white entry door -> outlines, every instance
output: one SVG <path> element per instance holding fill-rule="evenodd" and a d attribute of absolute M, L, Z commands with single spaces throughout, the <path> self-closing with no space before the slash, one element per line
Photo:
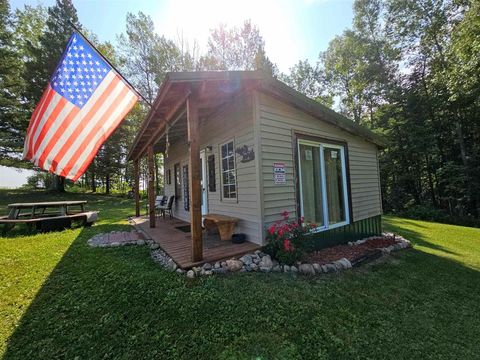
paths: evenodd
<path fill-rule="evenodd" d="M 202 205 L 201 207 L 202 215 L 204 215 L 208 213 L 208 186 L 207 182 L 208 182 L 207 168 L 206 155 L 204 150 L 200 152 L 200 165 L 201 169 L 200 173 L 201 177 L 201 181 L 202 201 Z"/>

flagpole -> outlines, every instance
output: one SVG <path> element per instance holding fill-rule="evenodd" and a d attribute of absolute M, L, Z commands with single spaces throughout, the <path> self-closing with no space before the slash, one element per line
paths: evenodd
<path fill-rule="evenodd" d="M 80 30 L 75 24 L 69 20 L 67 20 L 68 24 L 86 41 L 103 60 L 116 72 L 118 73 L 127 84 L 145 103 L 151 107 L 152 107 L 152 104 L 133 86 L 121 73 L 94 45 Z"/>

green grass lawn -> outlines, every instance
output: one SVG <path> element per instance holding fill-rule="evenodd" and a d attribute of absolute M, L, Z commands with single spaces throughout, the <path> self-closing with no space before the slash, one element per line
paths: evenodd
<path fill-rule="evenodd" d="M 35 193 L 0 190 L 0 207 L 10 202 L 88 198 L 90 209 L 99 209 L 101 221 L 93 227 L 46 234 L 30 234 L 22 228 L 0 239 L 0 355 L 7 359 L 65 358 L 70 359 L 142 359 L 146 358 L 221 359 L 389 358 L 424 359 L 480 358 L 480 229 L 476 229 L 389 217 L 384 218 L 385 227 L 412 240 L 415 248 L 392 255 L 388 260 L 343 273 L 309 279 L 281 274 L 248 274 L 204 278 L 191 280 L 165 271 L 151 260 L 147 247 L 131 247 L 104 249 L 87 247 L 86 242 L 93 234 L 128 227 L 125 218 L 133 212 L 132 200 L 96 195 L 68 194 L 56 197 Z"/>

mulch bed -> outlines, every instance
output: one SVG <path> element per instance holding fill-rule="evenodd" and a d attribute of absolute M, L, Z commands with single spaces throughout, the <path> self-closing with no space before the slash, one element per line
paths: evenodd
<path fill-rule="evenodd" d="M 342 258 L 346 258 L 354 265 L 368 258 L 374 258 L 380 256 L 381 252 L 380 248 L 385 248 L 398 242 L 394 238 L 378 237 L 378 238 L 369 239 L 364 244 L 349 246 L 351 245 L 340 245 L 328 248 L 309 254 L 303 261 L 307 263 L 317 263 L 320 265 L 331 263 Z"/>

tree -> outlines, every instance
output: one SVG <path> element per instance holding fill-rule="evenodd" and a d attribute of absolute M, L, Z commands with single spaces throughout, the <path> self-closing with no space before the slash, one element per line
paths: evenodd
<path fill-rule="evenodd" d="M 127 14 L 126 21 L 127 28 L 126 35 L 122 34 L 118 36 L 120 47 L 120 60 L 124 74 L 147 99 L 151 104 L 155 98 L 158 89 L 168 71 L 182 70 L 180 63 L 189 67 L 192 64 L 187 64 L 188 60 L 182 54 L 176 46 L 174 42 L 165 38 L 155 33 L 153 21 L 150 17 L 141 12 L 136 15 L 129 13 Z"/>
<path fill-rule="evenodd" d="M 274 75 L 279 71 L 273 63 L 268 59 L 265 53 L 265 43 L 258 28 L 252 24 L 250 20 L 246 20 L 241 27 L 233 27 L 229 29 L 225 24 L 221 24 L 210 32 L 210 36 L 208 40 L 208 47 L 207 54 L 200 59 L 200 68 L 207 70 L 254 70 L 261 69 Z"/>
<path fill-rule="evenodd" d="M 26 85 L 23 77 L 24 65 L 24 57 L 19 54 L 18 48 L 21 47 L 16 38 L 16 31 L 19 27 L 15 25 L 15 18 L 11 13 L 8 1 L 4 0 L 0 0 L 0 60 L 0 102 L 0 110 L 1 114 L 0 131 L 0 164 L 10 166 L 18 166 L 25 167 L 21 162 L 21 153 L 23 149 L 23 132 L 28 125 L 28 120 L 27 116 L 28 108 L 24 104 L 24 100 L 22 96 Z"/>
<path fill-rule="evenodd" d="M 317 67 L 319 66 L 313 67 L 308 60 L 301 61 L 301 60 L 291 68 L 288 75 L 282 74 L 281 80 L 296 90 L 311 98 L 328 106 L 332 106 L 332 97 L 326 93 L 324 74 L 322 70 Z"/>

